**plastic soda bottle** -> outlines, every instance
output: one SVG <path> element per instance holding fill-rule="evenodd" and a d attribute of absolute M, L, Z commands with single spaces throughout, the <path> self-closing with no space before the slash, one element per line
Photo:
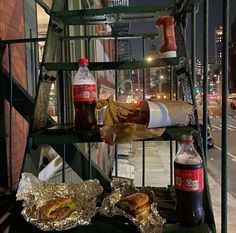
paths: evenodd
<path fill-rule="evenodd" d="M 177 202 L 176 207 L 176 212 L 179 223 L 183 226 L 188 227 L 194 227 L 203 223 L 204 222 L 205 214 L 203 206 L 204 179 L 204 172 L 203 163 L 202 159 L 194 147 L 193 142 L 193 137 L 190 135 L 182 135 L 181 142 L 180 140 L 181 146 L 176 156 L 174 163 L 174 178 Z"/>
<path fill-rule="evenodd" d="M 159 33 L 163 35 L 164 42 L 161 47 L 160 50 L 161 55 L 162 53 L 162 57 L 176 57 L 176 52 L 177 48 L 176 44 L 174 26 L 174 17 L 172 16 L 161 16 L 156 22 L 156 26 L 161 29 L 162 29 L 162 33 Z"/>
<path fill-rule="evenodd" d="M 97 125 L 95 113 L 97 94 L 96 81 L 91 72 L 89 71 L 88 66 L 89 62 L 87 58 L 81 58 L 78 60 L 79 68 L 74 78 L 73 83 L 73 93 L 75 113 L 74 123 L 75 125 L 75 130 L 86 130 L 95 128 Z"/>

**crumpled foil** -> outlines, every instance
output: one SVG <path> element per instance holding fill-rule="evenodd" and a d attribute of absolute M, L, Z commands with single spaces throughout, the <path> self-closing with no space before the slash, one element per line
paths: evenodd
<path fill-rule="evenodd" d="M 58 230 L 59 231 L 66 230 L 77 226 L 78 225 L 86 225 L 90 223 L 91 219 L 96 213 L 96 200 L 99 195 L 104 191 L 98 180 L 89 180 L 85 181 L 80 184 L 66 183 L 56 184 L 52 183 L 48 183 L 40 180 L 31 173 L 22 173 L 22 177 L 19 184 L 16 196 L 16 200 L 23 200 L 23 209 L 21 213 L 27 221 L 36 226 L 40 229 L 46 231 Z M 44 221 L 40 220 L 39 216 L 40 212 L 40 208 L 48 201 L 57 197 L 61 197 L 70 198 L 74 201 L 78 208 L 70 216 L 63 220 L 57 221 Z"/>
<path fill-rule="evenodd" d="M 143 187 L 140 189 L 138 189 L 132 186 L 126 181 L 118 178 L 111 182 L 112 191 L 111 195 L 108 196 L 104 198 L 102 204 L 100 208 L 100 214 L 101 214 L 108 217 L 112 217 L 115 215 L 120 215 L 125 217 L 133 222 L 140 231 L 142 233 L 161 233 L 162 231 L 163 224 L 165 223 L 165 219 L 162 218 L 159 214 L 157 210 L 157 206 L 155 202 L 154 203 L 155 198 L 155 194 L 154 193 L 151 189 L 150 187 Z M 138 192 L 142 192 L 147 194 L 148 195 L 151 202 L 150 209 L 150 211 L 147 219 L 141 222 L 129 214 L 122 210 L 117 207 L 116 208 L 116 203 L 122 199 L 123 198 L 127 196 Z"/>

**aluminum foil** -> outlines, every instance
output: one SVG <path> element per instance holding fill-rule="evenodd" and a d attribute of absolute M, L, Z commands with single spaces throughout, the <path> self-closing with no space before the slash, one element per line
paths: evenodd
<path fill-rule="evenodd" d="M 21 213 L 27 221 L 36 226 L 40 229 L 46 231 L 58 230 L 59 231 L 66 230 L 77 226 L 78 225 L 86 225 L 90 223 L 91 219 L 96 213 L 96 203 L 97 197 L 104 191 L 98 180 L 87 180 L 80 184 L 66 183 L 59 184 L 49 183 L 40 180 L 32 174 L 28 173 L 22 173 L 22 177 L 20 181 L 16 196 L 17 200 L 23 200 L 23 209 Z M 40 212 L 40 208 L 48 201 L 57 197 L 61 197 L 70 198 L 74 201 L 78 208 L 70 216 L 63 220 L 57 221 L 44 221 L 40 220 L 39 216 Z"/>
<path fill-rule="evenodd" d="M 165 223 L 165 219 L 162 218 L 159 214 L 157 210 L 157 206 L 155 200 L 155 195 L 152 191 L 150 187 L 144 187 L 141 189 L 134 188 L 134 187 L 128 184 L 128 182 L 121 179 L 117 179 L 112 182 L 111 186 L 112 186 L 112 194 L 104 198 L 102 204 L 100 208 L 100 213 L 108 217 L 111 217 L 115 215 L 120 215 L 125 217 L 133 222 L 137 227 L 140 231 L 142 233 L 161 233 L 162 231 L 163 224 Z M 123 198 L 137 192 L 142 192 L 147 194 L 151 203 L 150 207 L 150 211 L 147 219 L 141 222 L 129 214 L 122 210 L 117 207 L 116 208 L 116 203 L 122 199 Z"/>

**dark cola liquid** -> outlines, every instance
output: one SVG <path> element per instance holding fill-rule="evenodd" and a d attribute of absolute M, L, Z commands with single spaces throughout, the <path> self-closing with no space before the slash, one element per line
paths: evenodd
<path fill-rule="evenodd" d="M 188 227 L 194 227 L 198 225 L 200 225 L 204 222 L 205 214 L 203 206 L 203 189 L 199 191 L 185 191 L 176 188 L 176 200 L 177 198 L 176 210 L 177 218 L 181 226 Z M 174 163 L 174 167 L 176 168 L 183 169 L 190 169 L 188 170 L 201 168 L 203 166 L 202 164 L 190 165 L 184 165 L 176 163 Z"/>
<path fill-rule="evenodd" d="M 97 123 L 95 113 L 96 101 L 84 101 L 82 102 L 74 102 L 75 110 L 75 121 L 74 119 L 75 126 L 75 130 L 85 130 L 94 129 L 97 125 Z"/>

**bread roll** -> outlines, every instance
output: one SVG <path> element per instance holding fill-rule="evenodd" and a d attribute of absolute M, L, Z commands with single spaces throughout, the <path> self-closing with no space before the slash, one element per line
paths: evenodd
<path fill-rule="evenodd" d="M 121 199 L 117 204 L 116 203 L 117 207 L 130 214 L 138 220 L 140 221 L 145 220 L 148 216 L 150 208 L 149 199 L 148 195 L 147 195 L 143 193 L 136 193 Z"/>

